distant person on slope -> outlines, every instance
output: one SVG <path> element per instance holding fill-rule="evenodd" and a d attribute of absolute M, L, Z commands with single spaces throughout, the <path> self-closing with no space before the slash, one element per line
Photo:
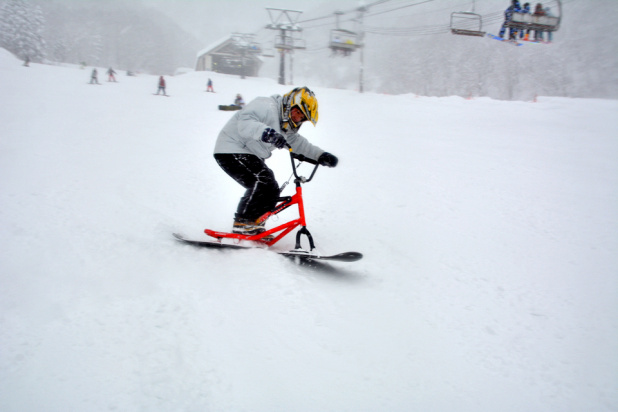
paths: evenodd
<path fill-rule="evenodd" d="M 91 84 L 99 84 L 98 79 L 98 72 L 96 68 L 93 68 L 93 70 L 91 73 L 90 85 Z"/>
<path fill-rule="evenodd" d="M 213 83 L 211 79 L 209 77 L 207 84 L 207 90 L 205 91 L 210 92 L 214 92 L 213 85 Z"/>
<path fill-rule="evenodd" d="M 116 80 L 115 76 L 116 72 L 110 67 L 107 72 L 108 76 L 108 82 L 116 82 Z"/>
<path fill-rule="evenodd" d="M 266 165 L 264 160 L 270 157 L 273 150 L 284 148 L 287 142 L 295 152 L 317 161 L 323 166 L 334 167 L 339 163 L 337 157 L 312 144 L 297 132 L 304 121 L 309 121 L 315 126 L 318 119 L 318 102 L 313 92 L 306 87 L 294 89 L 283 96 L 259 97 L 247 104 L 243 110 L 235 113 L 220 132 L 215 145 L 214 158 L 223 170 L 246 190 L 238 205 L 233 226 L 233 232 L 250 235 L 257 234 L 265 231 L 264 222 L 257 224 L 257 219 L 265 213 L 273 209 L 279 196 L 279 186 L 271 169 Z"/>
<path fill-rule="evenodd" d="M 156 94 L 157 95 L 159 95 L 161 91 L 163 95 L 166 95 L 166 84 L 165 80 L 163 76 L 160 76 L 158 84 L 158 90 Z"/>
<path fill-rule="evenodd" d="M 242 94 L 237 94 L 235 99 L 233 105 L 241 107 L 244 107 L 245 105 L 245 103 L 241 95 Z"/>

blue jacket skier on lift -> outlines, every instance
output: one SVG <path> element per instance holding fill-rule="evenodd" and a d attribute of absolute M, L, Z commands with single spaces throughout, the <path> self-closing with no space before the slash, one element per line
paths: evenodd
<path fill-rule="evenodd" d="M 522 28 L 520 32 L 520 39 L 523 39 L 527 41 L 529 38 L 530 29 L 526 30 Z M 531 13 L 530 4 L 529 2 L 525 2 L 521 10 L 521 13 L 525 14 L 529 14 Z"/>
<path fill-rule="evenodd" d="M 517 13 L 521 12 L 521 8 L 520 4 L 518 0 L 512 0 L 511 5 L 506 9 L 504 13 L 505 17 L 505 20 L 500 30 L 499 35 L 503 39 L 506 31 L 507 25 L 512 19 L 513 13 Z M 515 39 L 518 31 L 516 28 L 510 28 L 509 37 L 511 39 Z"/>

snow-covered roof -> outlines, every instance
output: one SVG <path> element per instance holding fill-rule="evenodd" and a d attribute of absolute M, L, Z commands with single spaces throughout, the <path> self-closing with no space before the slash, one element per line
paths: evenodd
<path fill-rule="evenodd" d="M 207 47 L 201 50 L 197 53 L 197 57 L 199 58 L 201 56 L 210 52 L 216 48 L 220 46 L 231 39 L 230 35 L 220 39 L 216 42 L 213 43 Z"/>

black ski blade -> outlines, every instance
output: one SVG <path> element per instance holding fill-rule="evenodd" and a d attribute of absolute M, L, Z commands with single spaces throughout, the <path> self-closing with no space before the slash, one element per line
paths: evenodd
<path fill-rule="evenodd" d="M 291 258 L 298 258 L 302 260 L 326 260 L 346 262 L 353 262 L 362 259 L 363 255 L 358 252 L 352 252 L 354 251 L 340 253 L 335 255 L 317 255 L 309 253 L 301 252 L 289 251 L 291 252 L 277 252 L 281 255 Z"/>
<path fill-rule="evenodd" d="M 179 234 L 173 232 L 173 236 L 179 241 L 183 243 L 198 247 L 217 248 L 224 249 L 222 248 L 237 249 L 249 249 L 254 248 L 249 246 L 243 246 L 232 244 L 225 244 L 220 242 L 212 241 L 195 240 L 186 238 Z"/>
<path fill-rule="evenodd" d="M 294 250 L 287 252 L 274 252 L 289 258 L 296 258 L 307 261 L 314 260 L 325 260 L 345 262 L 352 262 L 360 260 L 363 256 L 361 253 L 352 251 L 331 255 L 317 255 L 310 252 L 302 251 L 295 251 Z M 214 241 L 199 240 L 189 239 L 177 233 L 173 233 L 173 236 L 179 241 L 183 243 L 198 247 L 225 249 L 245 249 L 266 248 L 258 246 L 244 246 L 233 244 L 227 244 Z"/>

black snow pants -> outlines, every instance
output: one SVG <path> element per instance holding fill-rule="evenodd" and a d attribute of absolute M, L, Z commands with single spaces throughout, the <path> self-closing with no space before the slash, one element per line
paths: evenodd
<path fill-rule="evenodd" d="M 246 189 L 244 196 L 240 200 L 236 213 L 235 218 L 253 221 L 257 220 L 260 216 L 274 208 L 279 196 L 279 187 L 273 172 L 265 163 L 262 159 L 255 155 L 249 154 L 214 154 L 215 159 L 221 168 L 231 177 Z"/>

